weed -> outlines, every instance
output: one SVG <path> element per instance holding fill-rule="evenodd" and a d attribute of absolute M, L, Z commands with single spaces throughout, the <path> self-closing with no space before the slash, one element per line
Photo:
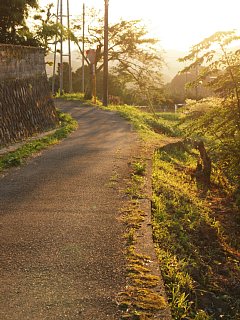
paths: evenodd
<path fill-rule="evenodd" d="M 137 231 L 141 226 L 141 224 L 144 220 L 145 213 L 139 208 L 138 200 L 134 200 L 135 198 L 139 198 L 142 192 L 142 188 L 144 184 L 144 179 L 143 175 L 146 169 L 146 165 L 141 159 L 140 161 L 132 163 L 133 172 L 131 176 L 131 181 L 127 193 L 131 196 L 131 200 L 129 206 L 123 210 L 123 221 L 126 225 L 126 232 L 125 236 L 126 244 L 128 282 L 128 285 L 125 292 L 121 292 L 119 296 L 119 306 L 124 312 L 122 319 L 130 319 L 128 320 L 140 319 L 145 320 L 152 319 L 152 316 L 158 313 L 158 311 L 166 308 L 166 302 L 164 297 L 160 294 L 155 289 L 159 282 L 159 277 L 151 274 L 147 266 L 150 260 L 149 257 L 136 252 Z"/>
<path fill-rule="evenodd" d="M 132 226 L 132 229 L 131 227 L 125 235 L 126 240 L 126 244 L 129 246 L 133 245 L 135 241 L 135 230 Z"/>
<path fill-rule="evenodd" d="M 146 167 L 146 163 L 145 163 L 142 161 L 135 161 L 137 162 L 133 162 L 132 165 L 134 172 L 135 175 L 138 175 L 143 176 L 145 173 Z"/>
<path fill-rule="evenodd" d="M 180 285 L 177 285 L 172 288 L 171 301 L 171 303 L 170 304 L 173 311 L 174 320 L 175 319 L 183 319 L 187 317 L 189 313 L 191 302 L 188 301 L 188 295 L 186 295 L 186 293 L 181 291 Z"/>
<path fill-rule="evenodd" d="M 134 174 L 132 174 L 132 178 L 130 183 L 126 190 L 126 193 L 133 199 L 139 199 L 143 198 L 142 189 L 142 187 L 144 182 L 144 178 L 141 176 Z"/>
<path fill-rule="evenodd" d="M 2 168 L 6 168 L 18 166 L 22 164 L 22 160 L 19 154 L 15 153 L 10 153 L 8 157 L 4 157 L 2 161 Z"/>

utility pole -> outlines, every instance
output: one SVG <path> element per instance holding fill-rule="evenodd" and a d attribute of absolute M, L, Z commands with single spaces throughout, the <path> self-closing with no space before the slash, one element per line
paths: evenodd
<path fill-rule="evenodd" d="M 60 0 L 60 21 L 61 27 L 60 44 L 60 66 L 59 70 L 60 84 L 60 96 L 63 95 L 63 28 L 62 30 L 63 22 L 63 5 L 62 0 Z"/>
<path fill-rule="evenodd" d="M 56 62 L 57 46 L 57 36 L 55 36 L 54 49 L 54 62 L 53 67 L 52 84 L 52 95 L 56 94 L 55 93 L 55 87 L 56 71 Z M 57 0 L 57 9 L 56 24 L 58 24 L 59 20 L 59 0 Z"/>
<path fill-rule="evenodd" d="M 60 40 L 60 56 L 59 71 L 59 75 L 60 95 L 64 94 L 63 93 L 63 57 L 66 56 L 70 59 L 68 59 L 69 67 L 69 92 L 72 92 L 72 76 L 71 55 L 71 46 L 70 29 L 70 25 L 69 4 L 69 0 L 66 0 L 67 8 L 66 6 L 67 14 L 63 16 L 63 0 L 57 0 L 57 16 L 56 20 L 57 24 L 60 20 L 61 27 Z M 63 51 L 63 18 L 67 18 L 68 41 L 68 54 L 64 54 Z M 54 64 L 53 65 L 53 75 L 52 90 L 53 95 L 55 90 L 56 66 L 57 44 L 57 36 L 55 39 Z"/>
<path fill-rule="evenodd" d="M 85 60 L 84 56 L 85 54 L 85 4 L 83 2 L 83 26 L 82 43 L 82 52 L 83 50 L 82 58 L 82 91 L 84 94 L 85 90 L 85 72 L 84 67 L 85 63 L 84 59 Z"/>
<path fill-rule="evenodd" d="M 67 19 L 68 35 L 68 49 L 69 71 L 69 91 L 71 94 L 72 90 L 72 68 L 71 59 L 72 61 L 71 56 L 71 45 L 70 28 L 70 22 L 69 5 L 69 0 L 67 0 Z"/>
<path fill-rule="evenodd" d="M 108 12 L 109 2 L 108 0 L 104 0 L 105 2 L 105 6 L 104 25 L 104 66 L 103 85 L 103 105 L 106 106 L 108 105 Z"/>

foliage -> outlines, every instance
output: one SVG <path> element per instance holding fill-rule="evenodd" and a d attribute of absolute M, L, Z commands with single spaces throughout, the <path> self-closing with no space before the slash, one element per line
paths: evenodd
<path fill-rule="evenodd" d="M 40 46 L 45 49 L 46 53 L 51 50 L 51 45 L 60 40 L 62 34 L 63 40 L 67 39 L 69 33 L 67 28 L 63 27 L 60 23 L 56 21 L 56 15 L 52 12 L 53 6 L 52 2 L 44 8 L 39 8 L 37 0 L 10 0 L 4 4 L 0 4 L 0 43 L 20 44 L 23 45 Z M 29 24 L 32 27 L 28 27 Z M 26 22 L 27 17 L 28 21 Z"/>
<path fill-rule="evenodd" d="M 54 144 L 58 143 L 61 139 L 66 138 L 69 133 L 73 131 L 77 128 L 77 122 L 68 114 L 63 113 L 58 111 L 59 123 L 59 128 L 52 134 L 45 136 L 45 137 L 28 142 L 24 143 L 23 146 L 19 147 L 16 151 L 10 152 L 0 157 L 0 171 L 7 168 L 21 165 L 27 158 L 36 153 Z"/>
<path fill-rule="evenodd" d="M 37 40 L 45 50 L 47 54 L 51 49 L 51 45 L 60 41 L 60 38 L 62 34 L 63 40 L 67 40 L 68 33 L 67 29 L 58 22 L 56 20 L 56 16 L 53 12 L 52 14 L 53 3 L 49 3 L 44 9 L 39 9 L 38 11 L 33 17 L 35 24 L 33 30 L 34 35 Z"/>
<path fill-rule="evenodd" d="M 142 161 L 137 161 L 132 163 L 133 168 L 134 170 L 134 174 L 137 175 L 143 176 L 145 172 L 146 168 L 146 163 L 145 163 L 141 160 Z"/>
<path fill-rule="evenodd" d="M 186 72 L 197 66 L 201 66 L 201 71 L 197 80 L 191 84 L 196 86 L 201 81 L 207 81 L 208 87 L 215 92 L 219 99 L 209 99 L 196 103 L 189 103 L 187 107 L 186 128 L 188 133 L 203 137 L 208 142 L 214 156 L 220 168 L 229 178 L 232 182 L 236 184 L 238 189 L 240 188 L 239 177 L 240 168 L 239 164 L 240 142 L 240 89 L 239 85 L 240 79 L 240 50 L 236 50 L 235 45 L 239 42 L 240 38 L 234 31 L 227 32 L 217 32 L 193 47 L 190 53 L 180 61 L 191 61 L 190 65 L 181 72 Z"/>
<path fill-rule="evenodd" d="M 114 72 L 118 77 L 118 82 L 122 84 L 126 89 L 128 85 L 134 93 L 135 102 L 137 97 L 141 96 L 147 103 L 156 103 L 161 100 L 162 96 L 161 90 L 162 84 L 161 74 L 162 58 L 157 46 L 159 40 L 148 37 L 148 33 L 144 25 L 142 25 L 140 20 L 132 20 L 130 21 L 122 20 L 109 26 L 109 52 L 108 59 Z M 92 21 L 88 24 L 92 26 L 88 29 L 89 34 L 85 37 L 85 43 L 96 49 L 96 71 L 100 72 L 103 68 L 104 26 L 103 18 L 99 16 L 96 12 L 92 12 Z M 78 46 L 82 55 L 83 53 L 80 44 L 82 40 L 81 32 L 78 36 L 78 32 L 82 30 L 80 24 L 74 24 L 72 38 Z M 85 58 L 88 64 L 90 62 Z"/>
<path fill-rule="evenodd" d="M 25 19 L 27 18 L 29 12 L 29 8 L 37 8 L 37 0 L 10 0 L 6 1 L 1 1 L 0 8 L 0 43 L 13 44 L 18 44 L 38 46 L 38 42 L 34 38 L 28 27 L 27 27 Z"/>
<path fill-rule="evenodd" d="M 185 133 L 186 136 L 196 140 L 204 140 L 208 148 L 208 152 L 214 163 L 215 169 L 219 174 L 218 180 L 222 179 L 222 176 L 227 177 L 229 182 L 235 187 L 236 191 L 239 187 L 239 179 L 240 165 L 239 161 L 240 143 L 240 137 L 238 129 L 237 131 L 235 120 L 232 115 L 232 105 L 229 105 L 220 98 L 209 98 L 197 102 L 195 101 L 188 101 L 187 104 L 183 110 L 185 116 L 182 120 L 181 128 Z M 227 187 L 225 180 L 224 187 Z"/>
<path fill-rule="evenodd" d="M 217 32 L 193 47 L 190 54 L 179 60 L 182 61 L 194 61 L 181 72 L 186 72 L 197 66 L 201 66 L 201 71 L 197 80 L 192 84 L 196 86 L 201 81 L 208 79 L 207 85 L 217 94 L 225 100 L 227 100 L 227 104 L 231 104 L 236 120 L 236 126 L 240 129 L 240 89 L 238 84 L 240 80 L 240 50 L 236 50 L 233 46 L 240 38 L 240 36 L 237 36 L 234 31 L 227 32 Z"/>
<path fill-rule="evenodd" d="M 133 100 L 129 96 L 130 92 L 126 91 L 124 87 L 118 81 L 118 76 L 110 72 L 109 71 L 108 82 L 109 102 L 111 103 L 112 99 L 114 98 L 121 102 L 127 103 Z M 72 73 L 72 86 L 73 92 L 77 95 L 79 95 L 79 90 L 82 84 L 82 67 L 73 72 Z M 66 61 L 63 64 L 63 90 L 65 93 L 69 92 L 69 65 Z M 102 93 L 103 83 L 103 73 L 104 72 L 100 71 L 97 76 L 97 84 L 96 89 L 97 93 L 97 97 L 101 97 Z M 84 69 L 85 77 L 85 83 L 89 82 L 91 78 L 91 74 L 89 72 L 89 68 L 85 65 Z M 57 92 L 59 88 L 59 67 L 55 79 L 55 92 Z M 50 84 L 52 80 L 52 77 L 49 78 Z"/>

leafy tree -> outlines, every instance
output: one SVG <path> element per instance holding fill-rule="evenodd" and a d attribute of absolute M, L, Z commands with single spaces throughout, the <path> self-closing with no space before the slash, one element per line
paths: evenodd
<path fill-rule="evenodd" d="M 162 58 L 157 46 L 159 40 L 149 37 L 146 28 L 142 25 L 140 20 L 134 20 L 128 21 L 122 20 L 117 23 L 109 25 L 109 57 L 108 59 L 113 72 L 120 77 L 128 87 L 130 87 L 135 97 L 141 97 L 141 100 L 145 100 L 149 101 L 149 97 L 154 97 L 155 100 L 159 100 L 161 96 L 159 93 L 159 89 L 162 85 L 161 71 L 162 63 Z M 103 68 L 104 28 L 103 29 L 104 23 L 103 18 L 98 16 L 93 11 L 92 18 L 94 19 L 91 27 L 89 27 L 88 34 L 85 39 L 86 44 L 93 48 L 95 47 L 97 52 L 96 65 L 96 73 L 100 72 Z M 82 39 L 81 32 L 78 36 L 78 31 L 81 31 L 81 26 L 77 24 L 74 27 L 74 34 L 72 36 L 77 45 L 82 55 L 83 54 L 81 46 Z M 87 63 L 89 64 L 88 60 L 86 59 Z"/>
<path fill-rule="evenodd" d="M 182 61 L 193 61 L 182 72 L 186 72 L 201 65 L 201 71 L 197 79 L 193 82 L 193 86 L 197 86 L 199 82 L 208 79 L 206 85 L 212 89 L 215 93 L 217 95 L 225 99 L 227 104 L 231 104 L 232 111 L 234 114 L 235 119 L 237 119 L 236 125 L 240 130 L 240 89 L 239 85 L 240 79 L 240 50 L 236 50 L 236 47 L 232 47 L 230 46 L 240 40 L 240 36 L 237 36 L 234 31 L 230 31 L 226 32 L 217 32 L 193 47 L 190 54 L 179 60 Z"/>
<path fill-rule="evenodd" d="M 34 38 L 28 27 L 27 27 L 25 19 L 27 18 L 29 12 L 29 8 L 37 8 L 37 0 L 10 0 L 6 1 L 1 1 L 0 6 L 0 43 L 12 44 L 37 45 L 39 44 Z"/>
<path fill-rule="evenodd" d="M 235 49 L 240 39 L 233 30 L 228 32 L 218 32 L 193 47 L 189 55 L 180 60 L 185 61 L 190 61 L 190 65 L 181 72 L 186 72 L 197 66 L 202 66 L 197 80 L 192 83 L 196 86 L 199 81 L 206 81 L 207 86 L 219 97 L 188 104 L 187 123 L 186 129 L 192 134 L 205 138 L 217 163 L 218 167 L 230 180 L 235 185 L 237 190 L 240 190 L 240 166 L 239 162 L 240 146 L 240 50 Z"/>
<path fill-rule="evenodd" d="M 68 35 L 68 30 L 58 22 L 56 22 L 56 14 L 52 12 L 53 4 L 54 3 L 50 3 L 43 10 L 43 8 L 38 10 L 37 14 L 34 15 L 33 18 L 35 20 L 35 24 L 33 30 L 33 31 L 35 38 L 45 50 L 46 54 L 47 53 L 52 50 L 53 46 L 52 46 L 55 42 L 59 42 L 60 40 L 61 34 L 63 38 L 63 41 L 67 39 Z"/>

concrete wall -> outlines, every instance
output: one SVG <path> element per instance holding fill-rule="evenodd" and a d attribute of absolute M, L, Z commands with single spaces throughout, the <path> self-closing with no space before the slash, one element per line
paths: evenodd
<path fill-rule="evenodd" d="M 6 45 L 0 44 L 0 147 L 18 141 L 22 140 L 32 135 L 55 127 L 57 123 L 56 111 L 51 96 L 45 70 L 44 51 L 38 48 Z"/>

